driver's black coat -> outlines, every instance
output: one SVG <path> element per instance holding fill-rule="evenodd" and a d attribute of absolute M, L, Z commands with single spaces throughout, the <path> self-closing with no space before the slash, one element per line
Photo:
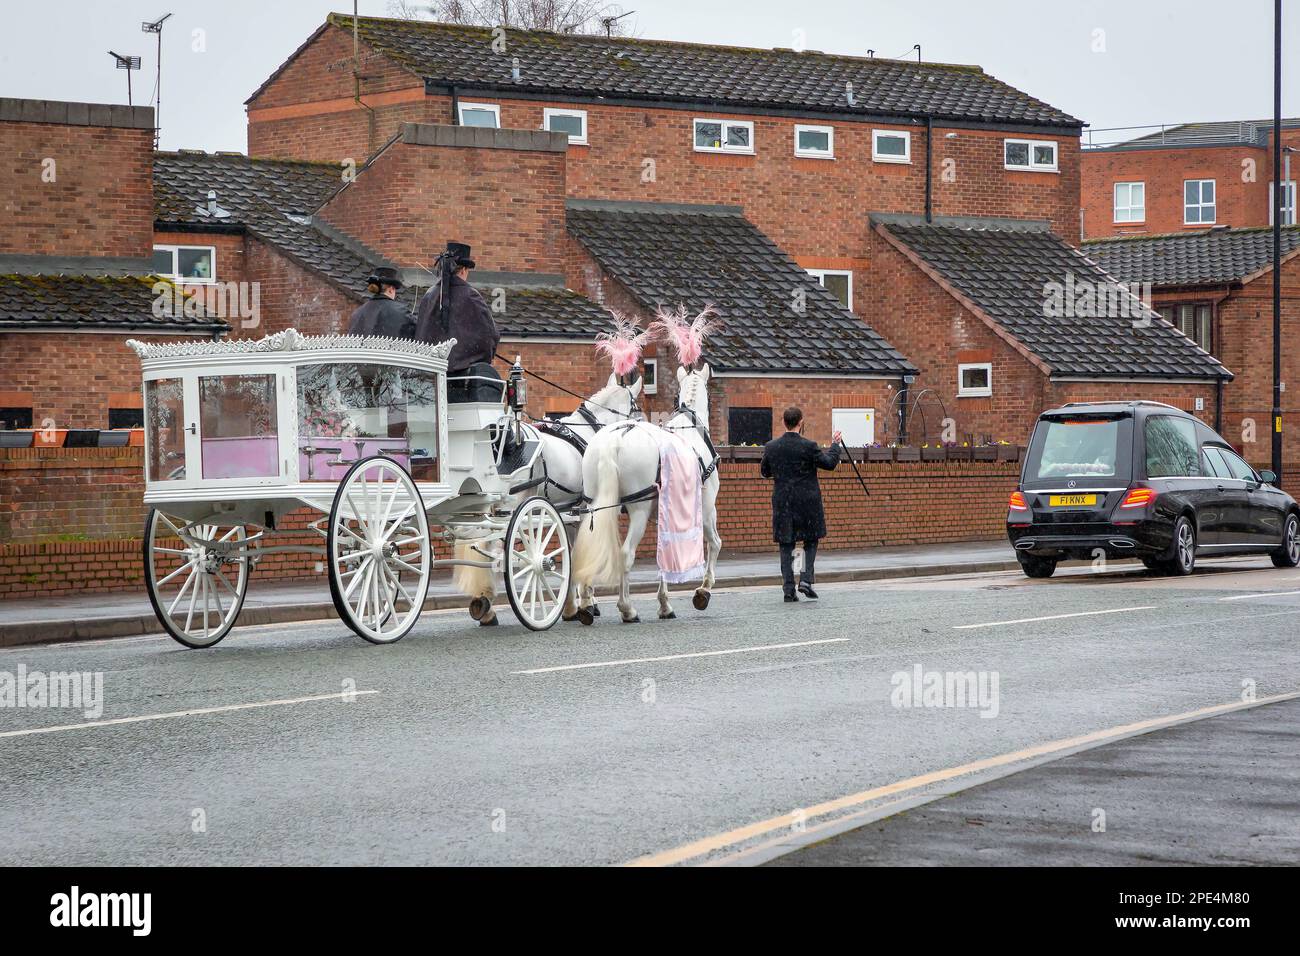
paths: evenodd
<path fill-rule="evenodd" d="M 761 464 L 762 477 L 774 479 L 772 498 L 773 518 L 773 540 L 779 543 L 816 540 L 826 536 L 824 512 L 817 475 L 817 469 L 833 470 L 839 462 L 839 446 L 823 450 L 814 442 L 794 432 L 788 432 L 766 444 Z"/>

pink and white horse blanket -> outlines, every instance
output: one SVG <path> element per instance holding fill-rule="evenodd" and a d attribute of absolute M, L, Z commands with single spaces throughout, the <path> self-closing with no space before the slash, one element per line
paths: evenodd
<path fill-rule="evenodd" d="M 705 562 L 704 553 L 702 504 L 703 488 L 700 463 L 689 443 L 676 433 L 659 428 L 650 428 L 658 445 L 660 458 L 657 530 L 657 563 L 661 578 L 668 583 L 680 583 L 701 578 Z"/>

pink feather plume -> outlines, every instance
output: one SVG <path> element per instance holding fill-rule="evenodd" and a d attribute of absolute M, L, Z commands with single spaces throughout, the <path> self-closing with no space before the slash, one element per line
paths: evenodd
<path fill-rule="evenodd" d="M 639 331 L 634 320 L 617 312 L 611 312 L 614 327 L 612 332 L 597 333 L 595 346 L 597 353 L 609 359 L 615 374 L 621 377 L 629 374 L 637 368 L 644 347 L 651 337 L 648 331 Z"/>
<path fill-rule="evenodd" d="M 675 310 L 660 308 L 656 313 L 656 319 L 650 327 L 652 334 L 662 334 L 672 345 L 681 365 L 688 368 L 693 367 L 701 357 L 705 339 L 721 325 L 721 319 L 714 306 L 708 305 L 692 319 L 688 320 L 686 307 L 682 305 Z"/>

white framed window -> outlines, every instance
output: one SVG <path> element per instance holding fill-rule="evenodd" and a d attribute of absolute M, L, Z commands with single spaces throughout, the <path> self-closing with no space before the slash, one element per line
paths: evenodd
<path fill-rule="evenodd" d="M 1004 167 L 1010 169 L 1040 171 L 1058 171 L 1058 151 L 1056 142 L 1048 140 L 1006 139 L 1004 143 Z"/>
<path fill-rule="evenodd" d="M 642 394 L 657 394 L 657 358 L 643 358 L 642 363 L 643 363 Z"/>
<path fill-rule="evenodd" d="M 214 246 L 155 245 L 153 249 L 152 268 L 155 274 L 187 283 L 212 283 L 216 281 L 216 251 Z"/>
<path fill-rule="evenodd" d="M 569 143 L 584 145 L 588 143 L 587 134 L 587 114 L 585 110 L 568 109 L 544 108 L 544 128 L 549 131 L 566 133 L 569 137 Z"/>
<path fill-rule="evenodd" d="M 754 154 L 753 122 L 703 118 L 695 118 L 693 125 L 693 139 L 695 151 Z"/>
<path fill-rule="evenodd" d="M 874 162 L 905 163 L 910 163 L 910 132 L 893 130 L 873 129 L 872 134 L 872 157 Z"/>
<path fill-rule="evenodd" d="M 835 295 L 846 309 L 852 309 L 852 272 L 847 270 L 807 269 L 808 273 L 819 281 L 822 286 Z"/>
<path fill-rule="evenodd" d="M 1201 180 L 1184 180 L 1184 224 L 1212 224 L 1216 222 L 1216 182 L 1213 178 Z"/>
<path fill-rule="evenodd" d="M 794 129 L 794 153 L 796 157 L 834 159 L 834 130 L 833 126 L 796 125 Z"/>
<path fill-rule="evenodd" d="M 498 104 L 460 102 L 458 106 L 460 125 L 475 127 L 500 128 L 500 108 Z"/>
<path fill-rule="evenodd" d="M 969 363 L 958 365 L 958 386 L 957 397 L 988 397 L 992 395 L 992 368 L 991 363 Z"/>
<path fill-rule="evenodd" d="M 1145 221 L 1145 182 L 1116 182 L 1114 186 L 1114 223 L 1140 223 Z"/>
<path fill-rule="evenodd" d="M 1296 202 L 1297 198 L 1296 181 L 1282 182 L 1282 224 L 1287 226 L 1296 224 Z M 1273 225 L 1274 195 L 1274 183 L 1270 181 L 1269 196 L 1269 225 Z"/>

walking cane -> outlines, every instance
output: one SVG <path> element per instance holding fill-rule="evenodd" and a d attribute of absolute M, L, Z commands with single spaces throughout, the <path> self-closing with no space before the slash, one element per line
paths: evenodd
<path fill-rule="evenodd" d="M 840 443 L 851 465 L 854 472 L 860 483 L 865 494 L 870 497 L 870 492 L 865 483 L 859 471 L 850 451 L 841 438 Z"/>

